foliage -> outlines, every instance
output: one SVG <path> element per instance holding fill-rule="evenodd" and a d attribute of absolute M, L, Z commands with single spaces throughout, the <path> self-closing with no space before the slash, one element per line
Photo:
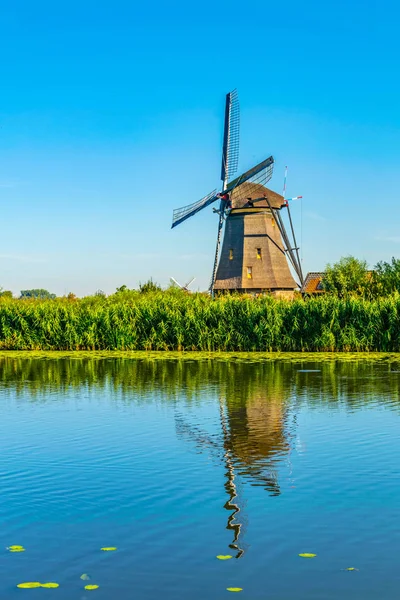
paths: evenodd
<path fill-rule="evenodd" d="M 122 293 L 126 291 L 128 291 L 128 289 L 126 285 L 125 284 L 117 288 L 116 289 L 116 293 Z"/>
<path fill-rule="evenodd" d="M 152 278 L 143 284 L 139 281 L 139 289 L 140 293 L 144 293 L 155 292 L 161 291 L 162 288 L 155 282 L 153 282 Z"/>
<path fill-rule="evenodd" d="M 351 256 L 341 258 L 337 263 L 332 265 L 328 264 L 326 268 L 324 277 L 322 281 L 322 285 L 326 291 L 336 295 L 341 298 L 352 296 L 357 296 L 372 300 L 390 295 L 396 292 L 400 293 L 400 259 L 392 258 L 391 262 L 387 262 L 381 261 L 377 263 L 372 271 L 368 271 L 366 262 Z"/>
<path fill-rule="evenodd" d="M 366 261 L 360 260 L 352 256 L 343 257 L 336 263 L 332 265 L 328 264 L 325 270 L 325 275 L 322 281 L 322 284 L 325 290 L 343 298 L 350 295 L 355 295 L 364 296 L 368 295 L 368 287 L 370 280 L 370 276 L 367 267 Z"/>
<path fill-rule="evenodd" d="M 7 290 L 3 290 L 3 288 L 0 288 L 0 297 L 8 298 L 12 298 L 13 296 L 12 291 Z"/>
<path fill-rule="evenodd" d="M 20 300 L 21 299 L 28 299 L 32 298 L 37 299 L 55 299 L 57 295 L 51 293 L 44 289 L 31 289 L 29 290 L 21 290 Z"/>
<path fill-rule="evenodd" d="M 373 288 L 372 292 L 375 297 L 388 295 L 394 292 L 400 292 L 400 259 L 396 259 L 392 257 L 391 263 L 382 261 L 378 262 L 374 269 L 373 279 L 372 284 Z"/>
<path fill-rule="evenodd" d="M 333 293 L 306 300 L 299 299 L 289 302 L 266 296 L 255 298 L 233 295 L 223 296 L 213 300 L 208 295 L 183 293 L 180 289 L 146 294 L 135 290 L 107 297 L 96 296 L 70 301 L 66 298 L 51 300 L 37 300 L 22 303 L 16 299 L 0 298 L 0 349 L 17 350 L 132 350 L 243 351 L 282 351 L 286 352 L 309 351 L 400 351 L 400 297 L 398 293 L 371 301 L 349 295 L 342 299 Z"/>

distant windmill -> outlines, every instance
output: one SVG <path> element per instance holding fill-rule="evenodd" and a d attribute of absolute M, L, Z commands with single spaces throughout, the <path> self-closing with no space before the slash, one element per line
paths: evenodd
<path fill-rule="evenodd" d="M 218 200 L 220 200 L 219 209 L 213 209 L 219 216 L 216 249 L 210 287 L 212 294 L 216 290 L 224 291 L 257 292 L 282 290 L 293 291 L 303 282 L 303 277 L 288 203 L 284 197 L 265 187 L 272 176 L 274 160 L 271 156 L 233 180 L 231 178 L 237 171 L 239 152 L 239 104 L 237 91 L 235 90 L 226 95 L 224 136 L 223 141 L 221 179 L 223 183 L 222 191 L 218 194 L 216 189 L 200 200 L 190 205 L 174 210 L 172 228 L 176 226 Z M 280 213 L 285 207 L 288 211 L 293 241 L 290 240 Z M 295 281 L 290 271 L 287 259 L 288 259 L 299 281 Z M 225 230 L 221 253 L 220 249 L 221 233 L 226 220 Z"/>
<path fill-rule="evenodd" d="M 171 277 L 170 276 L 170 281 L 174 283 L 173 284 L 177 286 L 183 290 L 188 292 L 192 292 L 191 291 L 189 288 L 189 287 L 193 282 L 196 279 L 194 278 L 193 278 L 188 282 L 184 285 L 182 286 L 175 278 Z"/>

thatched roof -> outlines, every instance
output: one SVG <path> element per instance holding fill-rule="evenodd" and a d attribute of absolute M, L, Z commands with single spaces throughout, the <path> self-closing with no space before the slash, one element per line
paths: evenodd
<path fill-rule="evenodd" d="M 248 198 L 255 199 L 266 196 L 271 204 L 272 208 L 280 209 L 284 204 L 284 198 L 279 194 L 260 184 L 255 183 L 245 182 L 245 183 L 236 187 L 231 194 L 232 206 L 234 209 L 241 208 L 248 206 Z M 268 207 L 268 204 L 266 200 L 255 202 L 254 207 L 259 208 Z"/>

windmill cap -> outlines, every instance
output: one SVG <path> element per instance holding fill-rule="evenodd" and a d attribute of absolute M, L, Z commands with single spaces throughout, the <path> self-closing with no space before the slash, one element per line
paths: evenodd
<path fill-rule="evenodd" d="M 250 183 L 246 182 L 238 186 L 231 192 L 231 200 L 234 209 L 243 208 L 247 203 L 247 202 L 257 198 L 265 197 L 265 200 L 261 200 L 257 202 L 257 208 L 268 207 L 268 200 L 272 208 L 280 209 L 284 204 L 284 200 L 283 196 L 273 191 L 258 183 Z"/>

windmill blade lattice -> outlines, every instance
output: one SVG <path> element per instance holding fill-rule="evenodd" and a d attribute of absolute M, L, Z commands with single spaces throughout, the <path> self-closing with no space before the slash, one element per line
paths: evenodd
<path fill-rule="evenodd" d="M 225 120 L 223 146 L 222 159 L 221 178 L 225 185 L 232 177 L 236 172 L 238 167 L 239 151 L 240 108 L 237 90 L 236 89 L 226 95 Z"/>
<path fill-rule="evenodd" d="M 232 192 L 232 196 L 234 199 L 235 204 L 240 203 L 253 194 L 253 190 L 259 186 L 265 186 L 272 177 L 273 172 L 274 160 L 272 156 L 271 156 L 239 177 L 229 184 L 227 192 Z"/>
<path fill-rule="evenodd" d="M 173 219 L 171 228 L 173 228 L 184 221 L 192 216 L 218 199 L 216 195 L 216 189 L 210 193 L 197 202 L 191 204 L 174 210 L 173 213 Z"/>

